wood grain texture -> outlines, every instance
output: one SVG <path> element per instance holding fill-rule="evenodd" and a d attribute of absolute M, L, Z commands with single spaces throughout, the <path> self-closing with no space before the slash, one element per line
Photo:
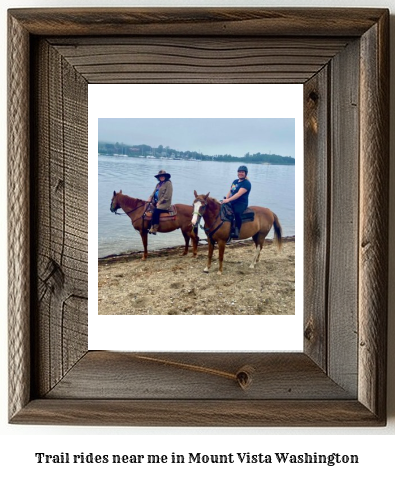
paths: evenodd
<path fill-rule="evenodd" d="M 36 340 L 39 345 L 34 353 L 36 376 L 35 393 L 42 395 L 54 386 L 87 350 L 87 273 L 88 159 L 86 125 L 87 121 L 87 82 L 44 40 L 37 43 L 34 67 L 35 72 L 37 96 L 34 106 L 35 115 L 32 130 L 37 142 L 34 149 L 35 167 L 35 183 L 34 196 L 35 212 L 40 220 L 35 222 L 34 231 L 35 240 L 34 251 L 35 266 L 37 267 L 36 295 Z"/>
<path fill-rule="evenodd" d="M 358 278 L 358 254 L 359 188 L 358 179 L 359 147 L 359 41 L 354 41 L 337 55 L 332 62 L 331 73 L 331 129 L 329 133 L 331 142 L 331 170 L 330 174 L 331 190 L 329 201 L 330 212 L 329 231 L 328 300 L 328 315 L 327 319 L 329 336 L 328 345 L 328 372 L 335 381 L 351 392 L 357 393 L 357 366 Z"/>
<path fill-rule="evenodd" d="M 348 38 L 339 38 L 330 42 L 319 38 L 309 42 L 302 40 L 290 40 L 286 37 L 273 39 L 235 38 L 220 39 L 213 37 L 206 38 L 194 37 L 173 38 L 165 37 L 120 37 L 115 40 L 111 38 L 78 38 L 65 40 L 55 38 L 50 40 L 53 47 L 90 83 L 130 83 L 197 82 L 223 83 L 238 82 L 304 83 L 323 67 L 343 48 L 352 40 Z"/>
<path fill-rule="evenodd" d="M 271 400 L 246 401 L 238 400 L 95 400 L 47 400 L 32 400 L 18 415 L 13 418 L 12 423 L 58 425 L 72 425 L 76 424 L 84 426 L 106 425 L 119 426 L 167 426 L 171 424 L 178 427 L 196 426 L 203 427 L 261 427 L 265 426 L 286 427 L 307 427 L 312 426 L 333 427 L 364 427 L 385 425 L 384 421 L 380 421 L 356 400 L 294 400 L 277 401 Z"/>
<path fill-rule="evenodd" d="M 30 208 L 24 217 L 10 211 L 10 422 L 17 423 L 108 425 L 331 426 L 379 426 L 385 424 L 385 367 L 388 223 L 388 11 L 379 9 L 89 9 L 26 9 L 9 11 L 9 170 L 10 202 L 14 191 L 22 191 L 21 197 Z M 303 82 L 305 99 L 306 192 L 305 303 L 305 349 L 303 354 L 147 354 L 92 352 L 87 349 L 87 84 L 99 82 L 220 82 L 236 83 Z"/>
<path fill-rule="evenodd" d="M 355 397 L 336 384 L 304 354 L 288 353 L 231 353 L 122 353 L 89 351 L 63 379 L 60 383 L 47 394 L 45 398 L 112 399 L 224 399 L 261 400 L 274 399 L 286 400 L 299 399 L 351 399 Z M 250 376 L 250 384 L 247 388 L 241 387 L 237 378 L 238 371 L 247 370 Z"/>
<path fill-rule="evenodd" d="M 379 22 L 361 38 L 361 109 L 370 113 L 361 117 L 360 148 L 361 152 L 360 167 L 361 187 L 359 245 L 359 379 L 359 400 L 369 409 L 380 417 L 385 416 L 386 404 L 385 400 L 386 380 L 386 321 L 380 318 L 387 316 L 388 258 L 388 233 L 389 223 L 388 208 L 382 206 L 389 201 L 389 44 L 389 14 L 382 16 Z"/>
<path fill-rule="evenodd" d="M 9 57 L 8 70 L 8 133 L 9 137 L 8 150 L 8 241 L 9 245 L 8 260 L 8 297 L 9 313 L 8 320 L 9 342 L 8 350 L 9 364 L 9 416 L 11 417 L 28 403 L 30 398 L 30 295 L 25 292 L 30 290 L 30 225 L 29 221 L 30 209 L 30 190 L 29 145 L 30 141 L 29 126 L 29 76 L 27 66 L 29 59 L 29 35 L 14 19 L 10 18 L 8 24 L 8 53 Z"/>
<path fill-rule="evenodd" d="M 330 65 L 322 69 L 304 85 L 304 206 L 304 312 L 304 350 L 323 370 L 327 370 L 327 318 L 328 298 L 327 294 L 329 229 L 328 224 L 329 215 L 330 187 L 329 177 L 330 173 L 330 137 L 329 133 L 330 95 L 329 87 L 330 83 Z"/>
<path fill-rule="evenodd" d="M 321 36 L 334 37 L 348 35 L 359 36 L 374 25 L 385 9 L 315 8 L 204 8 L 165 8 L 161 9 L 143 8 L 74 8 L 48 9 L 13 9 L 8 11 L 32 34 L 45 36 L 56 35 L 74 36 L 79 35 L 165 35 L 180 36 L 189 35 L 205 36 L 209 35 L 224 36 L 302 36 Z"/>

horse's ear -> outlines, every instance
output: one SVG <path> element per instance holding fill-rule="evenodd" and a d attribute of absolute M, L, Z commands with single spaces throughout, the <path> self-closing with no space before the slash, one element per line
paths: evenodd
<path fill-rule="evenodd" d="M 210 192 L 208 193 L 207 194 L 206 196 L 205 194 L 205 198 L 206 200 L 209 196 Z"/>
<path fill-rule="evenodd" d="M 122 190 L 120 190 L 120 194 L 122 194 Z"/>
<path fill-rule="evenodd" d="M 195 199 L 198 195 L 195 189 L 194 191 Z"/>
<path fill-rule="evenodd" d="M 116 195 L 116 191 L 114 189 L 113 196 L 114 198 Z"/>

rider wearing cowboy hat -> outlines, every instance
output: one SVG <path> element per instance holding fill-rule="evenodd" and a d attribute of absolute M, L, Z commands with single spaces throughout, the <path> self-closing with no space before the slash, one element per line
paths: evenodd
<path fill-rule="evenodd" d="M 166 212 L 170 209 L 172 198 L 173 188 L 172 183 L 170 180 L 171 175 L 164 170 L 160 170 L 156 176 L 154 177 L 158 179 L 158 183 L 155 188 L 151 196 L 149 197 L 148 202 L 150 202 L 154 205 L 155 209 L 153 211 L 150 230 L 148 232 L 155 235 L 158 230 L 159 224 L 159 218 L 160 214 Z"/>

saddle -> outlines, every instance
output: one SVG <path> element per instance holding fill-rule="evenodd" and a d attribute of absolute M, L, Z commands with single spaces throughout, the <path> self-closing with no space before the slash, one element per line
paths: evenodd
<path fill-rule="evenodd" d="M 177 215 L 177 210 L 175 206 L 176 205 L 171 205 L 169 210 L 170 211 L 165 213 L 161 213 L 159 217 L 160 222 L 175 220 Z M 149 221 L 153 218 L 152 217 L 154 206 L 151 204 L 149 204 L 144 214 L 144 218 Z"/>
<path fill-rule="evenodd" d="M 232 207 L 227 203 L 228 204 L 222 204 L 221 206 L 220 213 L 220 217 L 222 221 L 227 221 L 233 223 L 234 219 L 234 215 Z M 254 216 L 255 214 L 253 210 L 247 207 L 241 216 L 242 221 L 243 222 L 241 223 L 254 221 Z"/>

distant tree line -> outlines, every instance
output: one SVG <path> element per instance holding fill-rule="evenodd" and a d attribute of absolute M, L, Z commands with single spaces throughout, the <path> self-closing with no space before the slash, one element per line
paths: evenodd
<path fill-rule="evenodd" d="M 265 163 L 283 165 L 295 165 L 295 158 L 288 156 L 283 156 L 270 153 L 262 153 L 258 152 L 251 155 L 248 151 L 243 157 L 233 156 L 228 154 L 222 155 L 206 155 L 198 151 L 181 151 L 173 149 L 168 146 L 159 145 L 158 147 L 153 147 L 145 144 L 129 145 L 117 142 L 116 143 L 98 142 L 98 151 L 99 155 L 122 156 L 133 158 L 141 157 L 150 158 L 186 159 L 190 160 L 215 161 L 256 163 L 260 164 Z"/>

